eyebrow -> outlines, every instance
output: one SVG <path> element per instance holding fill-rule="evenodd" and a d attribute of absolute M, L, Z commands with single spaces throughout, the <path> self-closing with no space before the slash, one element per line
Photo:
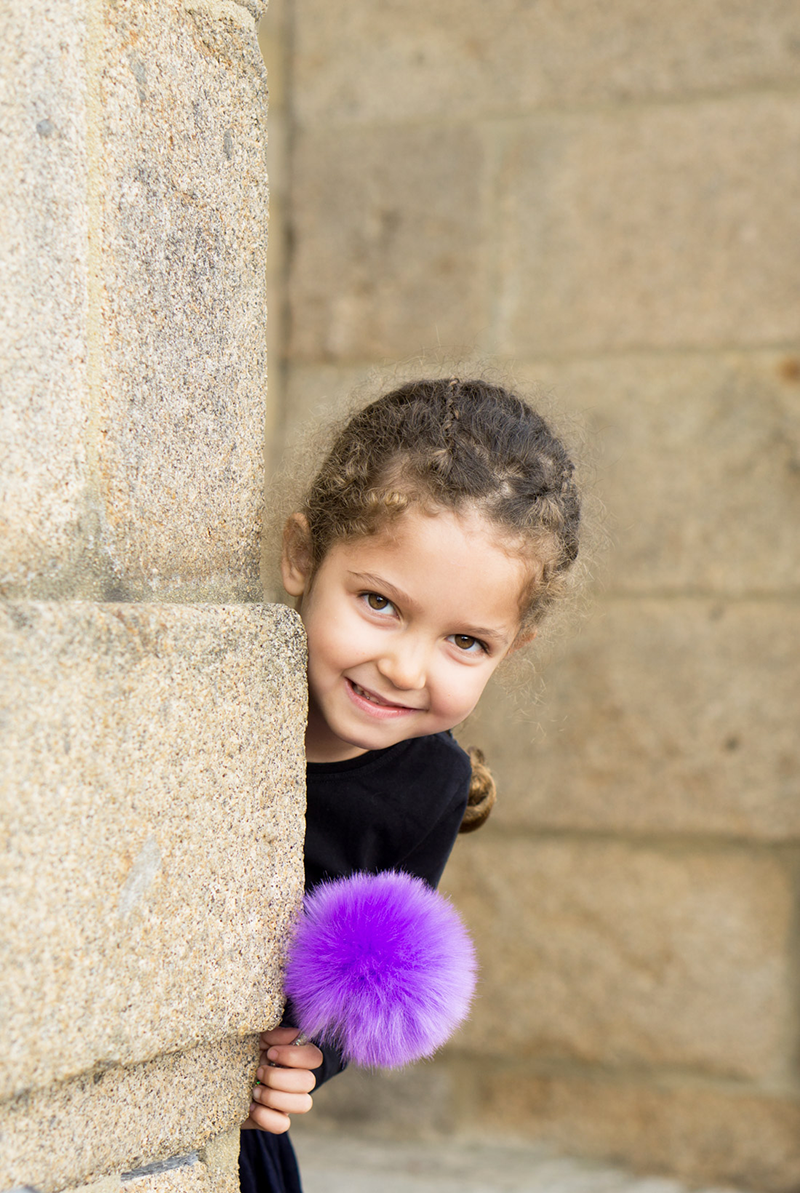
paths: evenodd
<path fill-rule="evenodd" d="M 374 574 L 349 571 L 350 576 L 367 586 L 373 586 L 375 590 L 381 593 L 385 593 L 413 610 L 417 610 L 419 606 L 409 595 L 387 580 Z M 465 636 L 483 639 L 500 645 L 509 643 L 511 639 L 507 634 L 492 629 L 476 626 L 466 626 L 460 632 Z"/>
<path fill-rule="evenodd" d="M 378 592 L 385 592 L 394 597 L 412 609 L 418 609 L 418 605 L 409 595 L 387 580 L 374 574 L 351 571 L 348 573 L 355 579 L 364 584 L 373 586 Z"/>

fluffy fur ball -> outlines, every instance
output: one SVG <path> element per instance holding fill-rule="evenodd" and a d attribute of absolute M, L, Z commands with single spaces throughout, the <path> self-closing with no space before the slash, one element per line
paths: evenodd
<path fill-rule="evenodd" d="M 473 945 L 458 915 L 449 902 L 420 879 L 401 872 L 386 872 L 375 875 L 362 873 L 318 886 L 305 900 L 304 913 L 297 924 L 289 946 L 285 990 L 293 1005 L 297 1024 L 307 1036 L 340 1046 L 345 1058 L 360 1065 L 394 1068 L 434 1054 L 468 1013 L 476 982 L 476 963 Z"/>

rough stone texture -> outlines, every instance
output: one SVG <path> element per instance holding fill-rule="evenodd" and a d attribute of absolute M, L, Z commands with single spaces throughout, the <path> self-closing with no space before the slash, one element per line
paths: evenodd
<path fill-rule="evenodd" d="M 23 1183 L 49 1193 L 92 1179 L 95 1175 L 124 1173 L 199 1149 L 212 1176 L 214 1192 L 226 1193 L 238 1154 L 238 1125 L 246 1116 L 258 1055 L 257 1036 L 206 1043 L 182 1054 L 174 1053 L 131 1068 L 116 1066 L 38 1090 L 0 1106 L 0 1177 L 4 1188 Z M 231 1127 L 235 1129 L 237 1144 L 234 1155 L 223 1144 Z"/>
<path fill-rule="evenodd" d="M 211 1193 L 214 1187 L 210 1180 L 210 1175 L 206 1165 L 197 1159 L 191 1159 L 187 1162 L 170 1169 L 135 1176 L 124 1181 L 124 1188 L 132 1193 Z"/>
<path fill-rule="evenodd" d="M 114 1174 L 97 1179 L 90 1182 L 69 1190 L 69 1193 L 114 1193 L 121 1188 L 121 1174 Z"/>
<path fill-rule="evenodd" d="M 527 1141 L 544 1140 L 575 1155 L 591 1155 L 630 1165 L 643 1172 L 664 1172 L 686 1177 L 694 1183 L 730 1183 L 764 1193 L 796 1193 L 800 1176 L 800 1101 L 768 1092 L 756 1096 L 735 1086 L 715 1088 L 667 1079 L 657 1081 L 637 1075 L 563 1073 L 537 1074 L 528 1065 L 484 1070 L 473 1084 L 472 1117 L 489 1137 L 520 1131 Z"/>
<path fill-rule="evenodd" d="M 31 1184 L 47 1193 L 93 1180 L 92 1193 L 135 1187 L 142 1193 L 237 1193 L 236 1129 L 246 1113 L 257 1056 L 256 1032 L 280 1017 L 282 944 L 302 891 L 304 640 L 297 618 L 288 609 L 219 605 L 220 601 L 258 601 L 265 413 L 266 79 L 254 32 L 260 0 L 35 0 L 0 14 L 0 151 L 4 165 L 0 212 L 0 432 L 5 450 L 0 478 L 0 594 L 12 600 L 0 609 L 0 919 L 4 929 L 0 955 L 0 1185 Z M 216 600 L 217 606 L 35 604 L 29 598 L 133 601 L 155 595 L 162 601 Z"/>
<path fill-rule="evenodd" d="M 788 952 L 793 928 L 794 890 L 790 872 L 775 859 L 739 851 L 656 848 L 617 842 L 568 839 L 521 840 L 493 834 L 478 847 L 459 845 L 445 880 L 473 931 L 481 963 L 479 997 L 468 1028 L 454 1045 L 473 1053 L 574 1060 L 607 1065 L 681 1066 L 724 1077 L 788 1080 L 796 1042 Z"/>
<path fill-rule="evenodd" d="M 120 0 L 107 10 L 102 32 L 102 70 L 99 87 L 104 252 L 99 273 L 102 380 L 99 387 L 100 478 L 108 518 L 111 555 L 128 592 L 177 596 L 198 586 L 216 600 L 257 596 L 265 383 L 265 323 L 266 179 L 264 157 L 266 101 L 265 74 L 251 13 L 233 0 L 189 0 L 180 7 Z"/>
<path fill-rule="evenodd" d="M 25 586 L 37 573 L 48 578 L 53 568 L 69 568 L 82 545 L 74 541 L 76 519 L 80 517 L 89 466 L 85 439 L 88 415 L 85 403 L 86 379 L 87 159 L 85 109 L 85 14 L 70 0 L 48 3 L 46 19 L 34 4 L 5 5 L 0 16 L 0 158 L 3 164 L 0 209 L 0 383 L 0 440 L 4 446 L 0 474 L 0 586 Z"/>
<path fill-rule="evenodd" d="M 195 1152 L 175 1157 L 159 1165 L 152 1165 L 139 1172 L 112 1176 L 67 1191 L 67 1193 L 121 1193 L 124 1189 L 130 1193 L 234 1193 L 239 1189 L 238 1162 L 235 1171 L 222 1173 Z M 238 1130 L 236 1134 L 238 1159 Z"/>
<path fill-rule="evenodd" d="M 304 640 L 297 616 L 282 606 L 198 607 L 30 603 L 3 608 L 2 834 L 5 846 L 0 905 L 5 938 L 0 975 L 4 1012 L 0 1034 L 3 1097 L 96 1069 L 145 1061 L 160 1053 L 261 1029 L 275 1022 L 281 1010 L 281 944 L 302 888 L 304 673 Z"/>
<path fill-rule="evenodd" d="M 495 688 L 458 735 L 464 743 L 482 746 L 496 773 L 501 794 L 496 817 L 506 825 L 639 833 L 709 833 L 772 841 L 800 839 L 800 801 L 797 796 L 798 743 L 796 710 L 800 705 L 800 670 L 793 661 L 800 632 L 795 604 L 751 601 L 619 600 L 597 606 L 579 634 L 555 650 L 542 671 L 544 690 L 540 706 L 529 707 Z"/>
<path fill-rule="evenodd" d="M 258 40 L 267 73 L 269 89 L 269 135 L 266 155 L 269 181 L 269 248 L 266 264 L 266 281 L 269 298 L 269 315 L 266 331 L 269 372 L 265 426 L 265 463 L 268 477 L 280 455 L 280 436 L 284 395 L 287 298 L 286 277 L 290 252 L 286 233 L 291 213 L 289 202 L 290 174 L 288 148 L 290 141 L 289 89 L 287 85 L 284 47 L 290 24 L 293 0 L 270 0 L 258 25 Z"/>
<path fill-rule="evenodd" d="M 240 1183 L 238 1162 L 240 1147 L 240 1132 L 238 1122 L 233 1129 L 213 1137 L 203 1147 L 200 1157 L 207 1168 L 214 1193 L 239 1193 Z"/>
<path fill-rule="evenodd" d="M 10 595 L 193 599 L 257 599 L 265 389 L 265 324 L 266 182 L 264 166 L 265 75 L 255 36 L 253 9 L 228 0 L 188 0 L 184 5 L 119 3 L 91 6 L 58 1 L 45 7 L 21 6 L 3 19 L 3 152 L 11 167 L 11 195 L 3 204 L 0 255 L 7 282 L 0 356 L 5 413 L 0 428 L 12 449 L 3 466 L 0 580 Z"/>
<path fill-rule="evenodd" d="M 486 153 L 481 138 L 469 129 L 421 128 L 311 132 L 299 138 L 293 153 L 292 216 L 295 244 L 290 287 L 292 310 L 291 355 L 297 360 L 361 360 L 416 353 L 444 342 L 470 343 L 484 322 L 486 283 L 481 264 L 481 240 L 485 233 L 482 188 Z M 360 186 L 352 186 L 356 162 Z"/>
<path fill-rule="evenodd" d="M 792 198 L 800 183 L 800 110 L 793 96 L 763 95 L 701 104 L 593 114 L 553 114 L 527 120 L 509 147 L 502 172 L 504 246 L 499 307 L 498 349 L 512 355 L 675 346 L 779 345 L 800 336 L 800 214 Z"/>
<path fill-rule="evenodd" d="M 546 105 L 567 105 L 691 95 L 738 88 L 795 86 L 800 68 L 800 15 L 794 0 L 767 0 L 755 7 L 740 0 L 672 0 L 655 6 L 644 0 L 616 0 L 612 9 L 564 0 L 540 0 L 535 4 L 498 0 L 489 6 L 477 0 L 396 0 L 392 4 L 342 5 L 306 0 L 297 4 L 294 65 L 297 112 L 302 123 L 401 121 L 429 118 L 482 118 L 489 114 Z"/>
<path fill-rule="evenodd" d="M 558 394 L 557 408 L 564 405 L 583 413 L 596 462 L 590 484 L 606 509 L 613 546 L 604 563 L 607 587 L 615 592 L 642 593 L 720 592 L 738 596 L 796 590 L 800 587 L 800 553 L 796 549 L 796 527 L 800 519 L 800 356 L 792 353 L 753 352 L 664 356 L 648 355 L 524 363 L 516 368 L 524 392 Z"/>

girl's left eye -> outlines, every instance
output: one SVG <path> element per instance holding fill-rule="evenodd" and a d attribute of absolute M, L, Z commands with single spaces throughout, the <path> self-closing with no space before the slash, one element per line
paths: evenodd
<path fill-rule="evenodd" d="M 364 593 L 362 595 L 371 609 L 375 611 L 384 611 L 393 608 L 392 603 L 385 597 L 376 593 Z"/>
<path fill-rule="evenodd" d="M 486 648 L 483 642 L 472 636 L 455 634 L 451 639 L 460 650 L 466 653 L 475 653 L 485 652 Z"/>

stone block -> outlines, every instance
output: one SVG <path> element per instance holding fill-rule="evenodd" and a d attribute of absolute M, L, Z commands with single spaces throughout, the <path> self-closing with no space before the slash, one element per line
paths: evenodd
<path fill-rule="evenodd" d="M 211 1179 L 212 1193 L 236 1193 L 229 1175 L 237 1170 L 238 1126 L 246 1116 L 258 1055 L 257 1036 L 208 1042 L 184 1053 L 173 1053 L 134 1067 L 113 1066 L 32 1092 L 0 1106 L 0 1175 L 4 1187 L 26 1184 L 50 1193 L 106 1175 L 112 1180 L 124 1174 L 123 1189 L 134 1179 L 153 1179 L 155 1174 L 134 1176 L 138 1170 L 164 1165 L 198 1150 Z M 106 1188 L 93 1187 L 95 1193 L 111 1193 Z M 235 1137 L 236 1148 L 223 1146 Z"/>
<path fill-rule="evenodd" d="M 0 971 L 2 1096 L 7 1097 L 110 1066 L 138 1064 L 170 1051 L 260 1030 L 276 1022 L 281 1010 L 281 955 L 288 924 L 301 896 L 304 798 L 303 738 L 305 718 L 304 637 L 296 614 L 283 607 L 158 606 L 20 603 L 2 609 L 2 837 L 4 844 L 0 907 L 6 938 Z"/>
<path fill-rule="evenodd" d="M 121 1174 L 113 1174 L 113 1175 L 102 1177 L 96 1180 L 92 1180 L 88 1183 L 70 1189 L 67 1193 L 118 1193 L 121 1187 Z"/>
<path fill-rule="evenodd" d="M 3 163 L 0 208 L 0 373 L 0 440 L 4 446 L 0 474 L 0 589 L 25 588 L 39 576 L 51 579 L 53 571 L 69 570 L 82 546 L 75 542 L 75 522 L 85 515 L 84 494 L 90 470 L 86 442 L 89 413 L 85 404 L 87 313 L 86 287 L 88 210 L 86 196 L 88 170 L 84 100 L 86 84 L 86 21 L 84 12 L 70 0 L 56 0 L 43 11 L 33 3 L 4 8 L 0 38 L 0 157 Z"/>
<path fill-rule="evenodd" d="M 636 0 L 616 0 L 611 10 L 574 2 L 503 0 L 487 5 L 475 0 L 396 0 L 392 4 L 336 6 L 316 0 L 296 5 L 294 66 L 298 116 L 303 124 L 396 122 L 431 118 L 464 119 L 550 106 L 648 99 L 794 84 L 800 67 L 800 16 L 792 0 L 768 0 L 755 8 L 716 0 L 675 0 L 651 6 Z"/>
<path fill-rule="evenodd" d="M 209 1178 L 214 1193 L 239 1193 L 240 1183 L 238 1162 L 240 1147 L 240 1130 L 238 1122 L 233 1129 L 215 1136 L 204 1145 L 200 1157 L 208 1170 Z M 248 1094 L 252 1087 L 248 1085 Z"/>
<path fill-rule="evenodd" d="M 683 1084 L 665 1079 L 656 1082 L 644 1075 L 617 1076 L 609 1074 L 537 1073 L 528 1066 L 511 1066 L 481 1071 L 472 1077 L 472 1118 L 494 1142 L 499 1134 L 523 1135 L 527 1142 L 547 1142 L 571 1155 L 607 1159 L 633 1167 L 643 1173 L 661 1172 L 683 1177 L 695 1184 L 729 1184 L 766 1193 L 795 1193 L 800 1179 L 800 1101 L 790 1095 L 753 1092 L 745 1088 Z"/>
<path fill-rule="evenodd" d="M 661 847 L 572 838 L 523 838 L 491 833 L 482 843 L 460 842 L 446 875 L 446 885 L 473 930 L 481 966 L 479 993 L 468 1029 L 452 1045 L 460 1051 L 612 1066 L 678 1067 L 724 1078 L 788 1081 L 797 1043 L 792 1001 L 790 948 L 794 897 L 791 873 L 778 859 L 736 850 Z"/>
<path fill-rule="evenodd" d="M 13 448 L 3 466 L 0 577 L 5 592 L 15 596 L 137 599 L 157 592 L 162 599 L 259 599 L 258 533 L 262 506 L 266 298 L 265 78 L 251 10 L 233 0 L 188 0 L 184 5 L 111 3 L 96 11 L 59 0 L 54 4 L 21 6 L 3 26 L 3 159 L 11 164 L 9 194 L 0 213 L 5 295 L 2 316 L 3 437 Z"/>
<path fill-rule="evenodd" d="M 124 1182 L 124 1187 L 131 1193 L 212 1193 L 212 1188 L 207 1167 L 194 1156 L 188 1156 L 183 1163 L 179 1163 L 172 1167 L 160 1168 L 153 1172 L 146 1171 L 141 1174 L 129 1176 Z"/>
<path fill-rule="evenodd" d="M 800 213 L 792 198 L 800 183 L 800 112 L 792 96 L 766 95 L 688 105 L 530 117 L 508 149 L 502 171 L 500 208 L 504 235 L 498 349 L 512 356 L 648 348 L 782 345 L 800 336 Z"/>
<path fill-rule="evenodd" d="M 541 670 L 542 691 L 539 705 L 526 705 L 526 695 L 494 687 L 458 735 L 463 742 L 483 747 L 499 782 L 497 822 L 518 828 L 595 830 L 626 833 L 712 834 L 767 841 L 800 840 L 800 802 L 797 797 L 798 745 L 796 709 L 800 706 L 799 669 L 793 661 L 800 636 L 797 607 L 790 603 L 749 601 L 610 600 L 595 608 L 579 634 L 558 644 Z"/>
<path fill-rule="evenodd" d="M 265 382 L 266 136 L 266 81 L 252 13 L 232 0 L 188 0 L 182 5 L 119 0 L 106 8 L 101 33 L 102 68 L 98 79 L 99 198 L 103 251 L 97 267 L 96 313 L 98 476 L 106 518 L 108 551 L 127 598 L 258 599 L 258 535 L 262 497 Z"/>
<path fill-rule="evenodd" d="M 194 1152 L 148 1166 L 134 1173 L 127 1173 L 105 1178 L 67 1191 L 67 1193 L 157 1193 L 237 1193 L 239 1186 L 238 1161 L 238 1144 L 239 1134 L 237 1130 L 236 1135 L 236 1168 L 223 1176 Z"/>
<path fill-rule="evenodd" d="M 581 412 L 590 441 L 589 493 L 601 500 L 613 547 L 601 561 L 607 586 L 615 593 L 719 593 L 737 597 L 796 590 L 800 584 L 800 553 L 795 548 L 800 506 L 800 357 L 789 353 L 753 352 L 664 356 L 660 354 L 525 363 L 516 369 L 523 393 L 553 392 L 557 406 Z"/>
<path fill-rule="evenodd" d="M 294 154 L 292 208 L 295 247 L 290 292 L 293 315 L 290 353 L 297 362 L 360 361 L 413 354 L 445 344 L 454 350 L 472 342 L 486 319 L 487 284 L 483 264 L 483 243 L 487 230 L 483 191 L 486 153 L 480 136 L 469 128 L 332 129 L 298 136 Z"/>

